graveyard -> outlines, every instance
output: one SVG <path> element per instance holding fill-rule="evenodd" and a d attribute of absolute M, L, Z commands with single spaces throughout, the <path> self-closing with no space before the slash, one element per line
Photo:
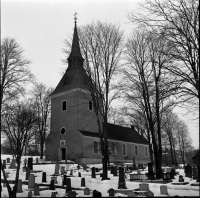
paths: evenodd
<path fill-rule="evenodd" d="M 185 172 L 184 169 L 176 169 L 174 173 L 169 178 L 169 173 L 172 174 L 170 167 L 164 167 L 166 176 L 159 180 L 156 180 L 147 176 L 148 171 L 148 167 L 136 170 L 129 170 L 125 167 L 132 165 L 126 163 L 124 167 L 118 167 L 111 164 L 111 168 L 108 172 L 109 180 L 101 180 L 102 166 L 101 164 L 91 164 L 83 167 L 70 161 L 66 163 L 61 163 L 41 161 L 38 156 L 29 157 L 31 156 L 23 156 L 22 159 L 19 176 L 19 181 L 17 191 L 17 197 L 110 197 L 131 197 L 135 196 L 144 197 L 158 197 L 162 196 L 167 197 L 178 196 L 183 197 L 199 196 L 199 182 L 197 182 L 197 170 L 192 170 L 189 166 Z M 15 178 L 16 167 L 15 160 L 14 163 L 11 155 L 1 155 L 1 159 L 5 167 L 6 176 L 12 188 L 14 186 L 13 182 Z M 1 197 L 8 197 L 8 192 L 4 182 L 2 171 L 1 172 Z"/>

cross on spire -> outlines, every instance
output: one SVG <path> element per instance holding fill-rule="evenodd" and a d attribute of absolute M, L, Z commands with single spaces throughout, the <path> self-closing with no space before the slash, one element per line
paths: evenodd
<path fill-rule="evenodd" d="M 76 18 L 77 13 L 75 11 L 74 15 L 75 17 L 74 18 L 76 24 L 77 21 L 77 16 Z"/>

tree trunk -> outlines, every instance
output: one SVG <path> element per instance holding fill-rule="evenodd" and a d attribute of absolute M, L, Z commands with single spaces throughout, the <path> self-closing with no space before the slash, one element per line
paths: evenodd
<path fill-rule="evenodd" d="M 41 136 L 40 147 L 40 159 L 43 159 L 44 153 L 44 142 L 42 137 Z"/>

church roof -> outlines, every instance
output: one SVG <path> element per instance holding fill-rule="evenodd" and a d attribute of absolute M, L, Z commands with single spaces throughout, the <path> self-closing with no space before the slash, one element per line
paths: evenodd
<path fill-rule="evenodd" d="M 75 22 L 73 38 L 71 52 L 67 60 L 68 60 L 68 67 L 65 73 L 55 89 L 50 95 L 50 96 L 67 91 L 71 89 L 77 88 L 86 89 L 88 90 L 89 88 L 89 79 L 85 69 L 84 70 L 83 63 L 84 59 L 82 57 L 79 44 L 78 32 L 77 31 L 76 22 Z"/>
<path fill-rule="evenodd" d="M 108 123 L 108 127 L 107 138 L 110 140 L 114 140 L 128 142 L 142 144 L 148 144 L 148 141 L 135 130 L 133 128 L 123 127 L 121 126 Z M 92 137 L 99 138 L 99 133 L 95 132 L 92 132 L 80 130 L 78 131 L 83 135 L 88 137 Z"/>

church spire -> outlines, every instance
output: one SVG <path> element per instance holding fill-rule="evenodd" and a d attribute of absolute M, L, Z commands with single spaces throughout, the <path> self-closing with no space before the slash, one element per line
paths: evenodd
<path fill-rule="evenodd" d="M 75 12 L 74 16 L 75 15 L 74 19 L 75 21 L 74 31 L 72 45 L 71 52 L 68 58 L 69 63 L 70 62 L 75 59 L 78 60 L 79 60 L 83 61 L 84 59 L 82 57 L 80 50 L 79 41 L 77 29 L 76 22 L 77 24 L 77 16 L 76 18 L 77 13 Z"/>

